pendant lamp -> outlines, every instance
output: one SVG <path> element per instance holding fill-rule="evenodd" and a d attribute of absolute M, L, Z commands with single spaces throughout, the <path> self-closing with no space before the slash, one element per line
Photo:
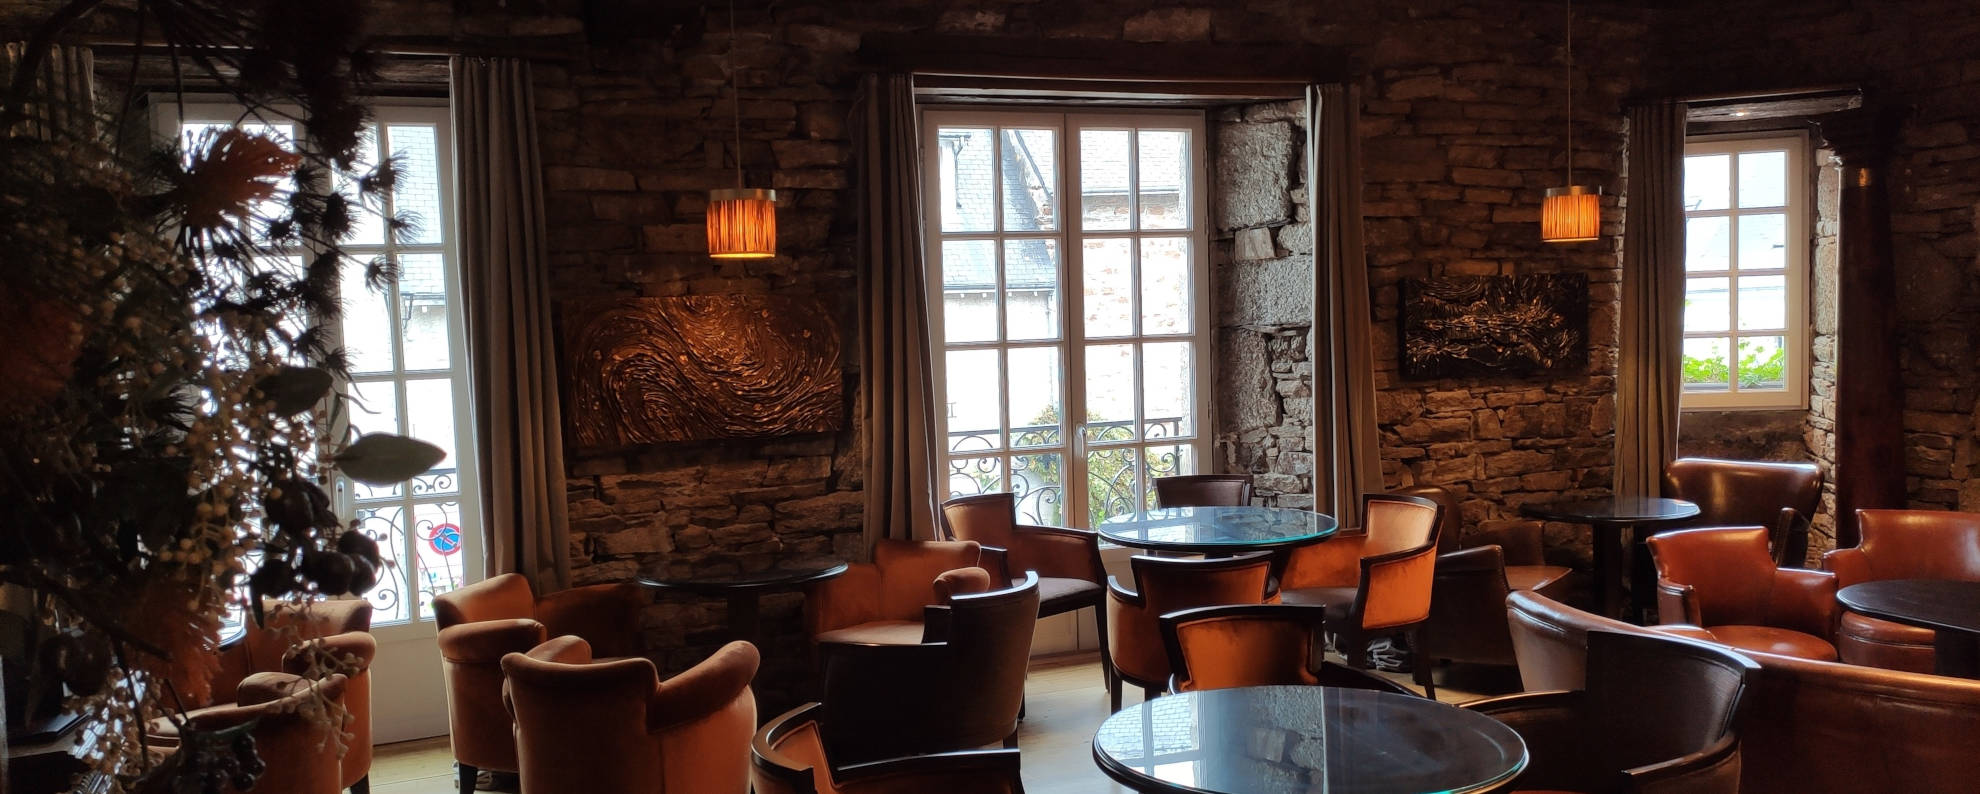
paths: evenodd
<path fill-rule="evenodd" d="M 1567 157 L 1565 186 L 1546 189 L 1541 212 L 1541 235 L 1543 241 L 1553 243 L 1585 242 L 1600 239 L 1600 207 L 1601 187 L 1574 184 L 1572 5 L 1572 0 L 1566 0 L 1567 15 L 1566 52 L 1567 101 Z"/>
<path fill-rule="evenodd" d="M 734 4 L 731 0 L 729 7 L 730 24 L 729 69 L 734 111 L 736 188 L 710 190 L 706 218 L 706 227 L 709 255 L 716 259 L 758 259 L 774 257 L 776 252 L 775 190 L 745 188 L 741 160 L 742 154 L 740 128 L 740 87 L 735 75 L 733 56 L 736 41 Z"/>

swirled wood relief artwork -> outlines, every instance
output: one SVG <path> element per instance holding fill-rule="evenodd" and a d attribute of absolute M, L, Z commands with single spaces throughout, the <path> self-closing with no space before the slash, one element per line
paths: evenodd
<path fill-rule="evenodd" d="M 1402 375 L 1410 380 L 1465 376 L 1575 372 L 1586 368 L 1589 286 L 1583 273 L 1506 276 L 1452 276 L 1428 280 L 1403 279 L 1399 314 Z"/>
<path fill-rule="evenodd" d="M 571 301 L 562 305 L 571 399 L 567 414 L 575 442 L 580 447 L 615 447 L 676 441 L 774 437 L 839 429 L 844 421 L 840 334 L 826 308 L 817 300 L 764 294 Z"/>

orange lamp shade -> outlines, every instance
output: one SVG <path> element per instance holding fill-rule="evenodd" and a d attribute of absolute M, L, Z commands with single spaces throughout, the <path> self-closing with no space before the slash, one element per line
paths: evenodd
<path fill-rule="evenodd" d="M 724 189 L 710 192 L 706 218 L 709 256 L 719 259 L 754 259 L 775 257 L 776 251 L 775 191 L 762 189 Z"/>
<path fill-rule="evenodd" d="M 1600 202 L 1601 188 L 1577 185 L 1546 190 L 1541 213 L 1541 234 L 1544 242 L 1580 242 L 1596 240 L 1600 237 L 1601 213 Z"/>

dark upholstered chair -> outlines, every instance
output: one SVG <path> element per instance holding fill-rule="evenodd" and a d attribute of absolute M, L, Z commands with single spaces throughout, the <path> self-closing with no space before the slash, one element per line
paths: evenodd
<path fill-rule="evenodd" d="M 1969 680 L 1748 652 L 1762 669 L 1749 682 L 1740 746 L 1743 794 L 1864 794 L 1965 790 L 1980 777 L 1980 746 L 1971 739 L 1980 733 L 1980 681 Z M 1528 691 L 1583 688 L 1588 634 L 1599 631 L 1658 633 L 1693 630 L 1682 626 L 1639 627 L 1576 609 L 1534 593 L 1513 593 L 1507 604 L 1524 686 Z"/>
<path fill-rule="evenodd" d="M 1526 742 L 1531 761 L 1514 784 L 1514 789 L 1595 792 L 1665 792 L 1693 794 L 1738 794 L 1741 769 L 1736 729 L 1748 683 L 1758 670 L 1758 664 L 1721 646 L 1676 637 L 1594 631 L 1586 634 L 1587 678 L 1582 691 L 1532 692 L 1471 702 L 1464 707 L 1492 716 L 1516 730 Z"/>
<path fill-rule="evenodd" d="M 943 605 L 925 607 L 925 635 L 917 645 L 820 642 L 819 649 L 824 666 L 824 743 L 836 764 L 860 763 L 910 755 L 970 749 L 1001 741 L 1013 747 L 1023 700 L 1031 643 L 1038 613 L 1039 585 L 1036 573 L 1027 572 L 1019 585 L 986 592 L 956 592 Z M 991 584 L 991 576 L 973 570 L 973 580 L 958 591 Z"/>
<path fill-rule="evenodd" d="M 1863 509 L 1858 511 L 1859 546 L 1831 551 L 1823 556 L 1822 566 L 1836 575 L 1837 588 L 1870 581 L 1905 578 L 1980 581 L 1980 514 L 1944 511 Z M 1835 639 L 1842 662 L 1923 673 L 1934 672 L 1934 630 L 1865 616 L 1844 609 Z"/>
<path fill-rule="evenodd" d="M 1767 550 L 1768 532 L 1764 527 L 1679 530 L 1650 537 L 1649 542 L 1658 572 L 1659 614 L 1668 622 L 1701 626 L 1718 642 L 1735 648 L 1828 661 L 1838 658 L 1832 640 L 1838 612 L 1835 575 L 1825 571 L 1777 568 Z"/>
<path fill-rule="evenodd" d="M 1278 604 L 1249 604 L 1188 609 L 1161 615 L 1160 623 L 1173 674 L 1169 689 L 1174 692 L 1262 685 L 1314 685 L 1376 690 L 1416 696 L 1415 692 L 1384 677 L 1323 660 L 1325 641 L 1323 633 L 1324 608 Z"/>
<path fill-rule="evenodd" d="M 820 722 L 823 706 L 811 702 L 770 720 L 754 735 L 751 751 L 751 777 L 756 794 L 910 794 L 918 792 L 939 792 L 943 794 L 1023 794 L 1019 754 L 1016 749 L 963 751 L 907 757 L 834 767 L 825 750 Z"/>
<path fill-rule="evenodd" d="M 804 608 L 806 632 L 814 642 L 853 642 L 875 644 L 914 644 L 922 642 L 924 609 L 946 602 L 936 590 L 936 580 L 947 571 L 977 567 L 982 560 L 978 545 L 973 542 L 920 542 L 882 539 L 873 547 L 873 563 L 851 563 L 844 575 L 809 586 Z"/>
<path fill-rule="evenodd" d="M 1094 531 L 1017 523 L 1015 497 L 1008 492 L 954 498 L 943 504 L 938 528 L 947 539 L 977 542 L 983 547 L 984 567 L 995 578 L 1014 583 L 1022 580 L 1026 571 L 1036 571 L 1039 577 L 1040 617 L 1049 617 L 1089 607 L 1094 607 L 1099 636 L 1106 635 L 1106 612 L 1103 606 L 1106 573 L 1099 554 L 1098 535 Z M 1103 673 L 1110 669 L 1103 656 Z"/>
<path fill-rule="evenodd" d="M 1207 606 L 1264 603 L 1267 599 L 1272 560 L 1269 553 L 1262 552 L 1219 559 L 1161 558 L 1137 554 L 1130 561 L 1135 588 L 1130 590 L 1110 577 L 1105 641 L 1115 674 L 1108 682 L 1111 709 L 1119 711 L 1122 681 L 1140 686 L 1147 697 L 1155 697 L 1167 685 L 1172 672 L 1162 637 L 1160 616 L 1185 609 Z"/>
<path fill-rule="evenodd" d="M 1281 599 L 1286 603 L 1324 606 L 1328 611 L 1327 628 L 1337 639 L 1336 645 L 1352 667 L 1367 668 L 1367 640 L 1387 634 L 1404 634 L 1415 648 L 1422 643 L 1420 627 L 1429 619 L 1443 509 L 1438 502 L 1424 497 L 1388 494 L 1368 494 L 1363 497 L 1364 531 L 1292 549 L 1281 580 Z M 1434 697 L 1429 664 L 1417 664 L 1415 681 Z"/>
<path fill-rule="evenodd" d="M 1210 506 L 1245 506 L 1250 504 L 1252 487 L 1252 474 L 1206 474 L 1202 475 L 1182 475 L 1154 478 L 1157 508 Z"/>
<path fill-rule="evenodd" d="M 1664 474 L 1662 492 L 1665 497 L 1687 500 L 1699 505 L 1700 515 L 1681 524 L 1665 526 L 1665 530 L 1692 527 L 1762 526 L 1770 529 L 1770 548 L 1777 567 L 1806 568 L 1807 545 L 1810 522 L 1819 508 L 1824 474 L 1812 463 L 1725 460 L 1708 458 L 1681 458 L 1670 463 Z"/>
<path fill-rule="evenodd" d="M 1513 524 L 1500 529 L 1463 534 L 1461 512 L 1455 494 L 1444 488 L 1428 484 L 1401 488 L 1396 493 L 1433 499 L 1443 508 L 1438 536 L 1439 555 L 1432 590 L 1431 611 L 1420 637 L 1421 644 L 1412 649 L 1419 665 L 1442 661 L 1512 666 L 1515 661 L 1504 615 L 1505 597 L 1514 590 L 1536 590 L 1556 596 L 1564 588 L 1570 568 L 1545 564 L 1539 524 L 1527 523 Z"/>
<path fill-rule="evenodd" d="M 749 794 L 747 750 L 756 725 L 756 707 L 750 684 L 760 664 L 757 650 L 747 642 L 731 642 L 699 664 L 663 682 L 648 659 L 594 660 L 587 642 L 575 636 L 561 636 L 525 653 L 508 653 L 501 662 L 507 677 L 505 699 L 514 720 L 522 790 L 535 794 L 588 794 L 607 791 L 629 794 Z"/>
<path fill-rule="evenodd" d="M 574 635 L 584 638 L 599 657 L 633 656 L 642 653 L 639 615 L 649 599 L 639 586 L 631 583 L 596 585 L 569 589 L 537 597 L 525 576 L 504 574 L 434 597 L 433 605 L 447 691 L 451 740 L 463 794 L 471 793 L 478 770 L 519 772 L 512 720 L 503 701 L 502 658 L 510 653 L 528 652 L 553 636 Z"/>

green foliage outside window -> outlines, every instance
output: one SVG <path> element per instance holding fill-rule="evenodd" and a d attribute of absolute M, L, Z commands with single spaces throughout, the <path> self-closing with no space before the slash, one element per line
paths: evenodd
<path fill-rule="evenodd" d="M 1738 344 L 1739 356 L 1738 364 L 1739 384 L 1742 389 L 1760 388 L 1768 384 L 1785 384 L 1787 363 L 1785 347 L 1763 345 L 1757 342 L 1741 339 Z M 1681 361 L 1683 382 L 1689 384 L 1727 384 L 1731 379 L 1731 372 L 1723 355 L 1700 357 L 1684 354 Z"/>

